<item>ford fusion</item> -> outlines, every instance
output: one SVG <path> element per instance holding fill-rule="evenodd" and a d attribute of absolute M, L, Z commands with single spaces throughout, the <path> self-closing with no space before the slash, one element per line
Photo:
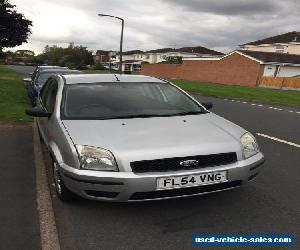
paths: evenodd
<path fill-rule="evenodd" d="M 253 135 L 242 128 L 208 110 L 212 107 L 212 103 L 200 103 L 181 89 L 166 81 L 147 76 L 78 74 L 80 75 L 57 75 L 49 78 L 41 90 L 36 107 L 25 110 L 27 114 L 36 117 L 37 125 L 41 137 L 49 151 L 52 159 L 53 177 L 57 194 L 61 200 L 68 201 L 77 195 L 86 198 L 107 201 L 136 201 L 160 199 L 197 195 L 231 189 L 242 185 L 255 178 L 260 171 L 264 158 Z"/>

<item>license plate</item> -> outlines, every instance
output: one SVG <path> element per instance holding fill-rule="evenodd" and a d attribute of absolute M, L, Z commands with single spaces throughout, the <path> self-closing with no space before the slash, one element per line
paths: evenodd
<path fill-rule="evenodd" d="M 193 175 L 179 176 L 160 178 L 157 179 L 157 189 L 169 189 L 186 187 L 195 186 L 205 185 L 209 184 L 213 184 L 227 181 L 227 171 L 217 171 L 219 172 L 214 172 L 198 174 Z"/>

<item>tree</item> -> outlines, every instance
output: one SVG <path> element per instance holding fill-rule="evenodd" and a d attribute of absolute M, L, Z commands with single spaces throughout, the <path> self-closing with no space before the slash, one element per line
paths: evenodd
<path fill-rule="evenodd" d="M 32 51 L 30 50 L 18 50 L 15 52 L 16 56 L 25 57 L 32 57 L 36 54 Z"/>
<path fill-rule="evenodd" d="M 87 50 L 87 48 L 82 46 L 75 46 L 74 43 L 70 43 L 70 45 L 66 48 L 64 48 L 56 46 L 46 46 L 43 53 L 37 56 L 36 55 L 36 59 L 41 60 L 45 63 L 53 65 L 66 66 L 72 68 L 82 69 L 83 68 L 87 66 L 85 65 L 89 65 L 93 64 L 93 59 L 92 52 Z"/>
<path fill-rule="evenodd" d="M 30 27 L 32 26 L 32 22 L 25 18 L 23 14 L 17 12 L 14 5 L 10 4 L 8 0 L 0 0 L 0 52 L 3 48 L 14 47 L 20 45 L 24 42 L 27 42 L 28 37 L 31 33 Z"/>
<path fill-rule="evenodd" d="M 161 63 L 174 64 L 182 64 L 182 57 L 180 56 L 171 56 L 163 58 L 166 60 Z"/>

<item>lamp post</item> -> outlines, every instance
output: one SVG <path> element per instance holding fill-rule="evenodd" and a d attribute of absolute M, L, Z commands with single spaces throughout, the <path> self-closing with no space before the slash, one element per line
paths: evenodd
<path fill-rule="evenodd" d="M 104 14 L 98 14 L 98 16 L 104 17 L 108 17 L 115 18 L 120 20 L 122 25 L 121 31 L 120 46 L 120 55 L 119 70 L 119 74 L 122 74 L 122 53 L 123 37 L 124 23 L 124 19 L 120 18 L 120 17 Z"/>

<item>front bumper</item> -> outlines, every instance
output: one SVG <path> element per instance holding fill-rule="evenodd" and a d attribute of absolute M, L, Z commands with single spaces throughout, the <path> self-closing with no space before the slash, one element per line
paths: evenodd
<path fill-rule="evenodd" d="M 237 187 L 255 178 L 258 174 L 264 161 L 264 157 L 260 152 L 254 156 L 248 159 L 236 162 L 236 163 L 223 166 L 211 167 L 194 170 L 183 171 L 148 173 L 138 174 L 131 172 L 107 172 L 95 171 L 76 169 L 66 165 L 62 164 L 60 169 L 61 175 L 65 184 L 70 190 L 84 198 L 107 201 L 117 201 L 122 202 L 148 200 L 173 198 L 177 197 L 197 195 L 225 190 Z M 157 178 L 162 177 L 177 176 L 181 176 L 219 171 L 223 171 L 227 170 L 227 182 L 216 184 L 193 187 L 187 187 L 168 190 L 157 190 Z"/>

